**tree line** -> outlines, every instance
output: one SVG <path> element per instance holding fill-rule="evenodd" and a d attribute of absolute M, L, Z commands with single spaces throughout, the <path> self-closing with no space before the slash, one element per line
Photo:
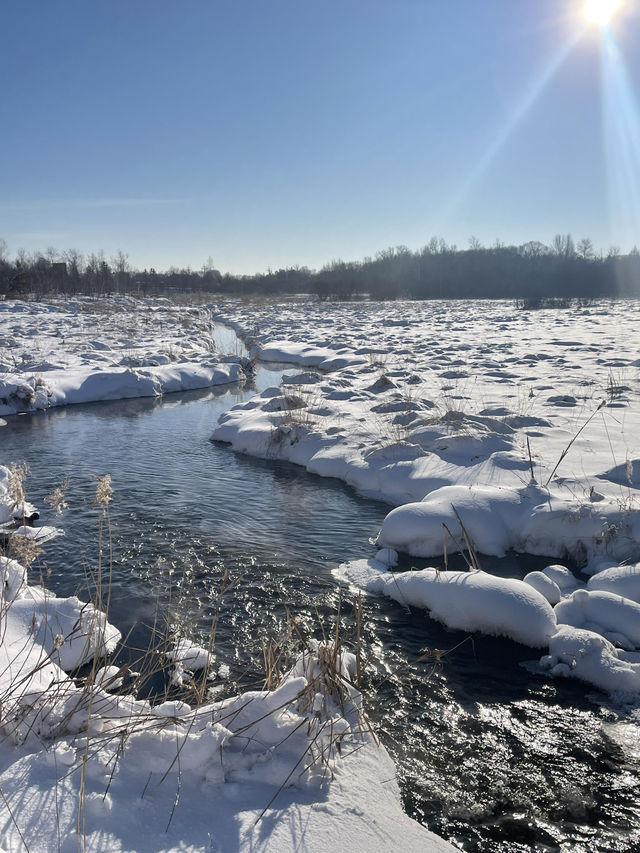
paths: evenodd
<path fill-rule="evenodd" d="M 165 271 L 133 269 L 123 251 L 108 260 L 103 253 L 84 255 L 73 249 L 61 253 L 52 248 L 40 253 L 19 252 L 15 258 L 9 258 L 5 243 L 0 239 L 0 298 L 15 298 L 31 294 L 40 297 L 55 293 L 96 295 L 131 293 L 147 296 L 175 293 L 203 292 L 214 294 L 311 294 L 322 300 L 368 297 L 372 299 L 491 298 L 510 298 L 531 301 L 583 298 L 640 296 L 640 253 L 636 248 L 624 255 L 613 246 L 606 255 L 596 252 L 588 237 L 576 242 L 567 234 L 556 236 L 550 246 L 534 240 L 515 247 L 497 242 L 488 248 L 472 237 L 467 248 L 460 249 L 435 236 L 420 250 L 412 251 L 405 246 L 390 247 L 360 261 L 334 260 L 318 270 L 295 266 L 248 275 L 223 274 L 215 267 L 211 258 L 198 270 L 173 267 Z"/>

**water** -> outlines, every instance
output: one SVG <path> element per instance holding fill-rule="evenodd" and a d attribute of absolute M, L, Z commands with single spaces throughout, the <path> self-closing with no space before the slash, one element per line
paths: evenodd
<path fill-rule="evenodd" d="M 216 661 L 231 665 L 232 681 L 246 687 L 259 681 L 263 641 L 283 634 L 289 612 L 301 631 L 318 635 L 332 629 L 340 595 L 331 572 L 342 561 L 372 554 L 367 538 L 376 534 L 388 507 L 360 497 L 341 482 L 315 477 L 288 463 L 244 457 L 208 440 L 219 415 L 254 392 L 236 388 L 172 395 L 162 400 L 138 400 L 73 407 L 11 418 L 0 434 L 3 461 L 27 461 L 34 473 L 29 484 L 31 500 L 43 508 L 42 523 L 55 522 L 54 513 L 45 511 L 44 497 L 68 474 L 68 508 L 62 520 L 67 536 L 48 545 L 40 566 L 50 589 L 67 596 L 86 586 L 97 562 L 97 511 L 91 504 L 98 475 L 111 473 L 115 497 L 110 512 L 113 549 L 113 580 L 110 618 L 128 637 L 129 650 L 120 653 L 123 658 L 148 645 L 153 630 L 176 624 L 196 639 L 205 640 L 217 612 Z M 578 682 L 552 681 L 520 665 L 537 654 L 511 642 L 447 631 L 418 611 L 407 611 L 393 602 L 366 599 L 362 636 L 372 658 L 364 687 L 369 717 L 397 764 L 407 812 L 468 851 L 637 851 L 640 847 L 640 821 L 637 731 L 626 716 L 603 701 L 596 703 Z M 545 564 L 532 559 L 514 558 L 484 566 L 512 577 Z M 281 371 L 260 371 L 258 387 L 277 384 Z M 219 600 L 225 571 L 236 585 Z M 343 591 L 347 628 L 352 621 L 349 591 Z"/>

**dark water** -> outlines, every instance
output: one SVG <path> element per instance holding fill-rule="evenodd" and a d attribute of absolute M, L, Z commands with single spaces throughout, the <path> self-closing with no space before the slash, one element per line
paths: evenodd
<path fill-rule="evenodd" d="M 27 461 L 34 473 L 29 483 L 30 498 L 45 510 L 44 496 L 69 475 L 68 507 L 62 520 L 67 536 L 49 544 L 40 564 L 48 586 L 63 596 L 87 587 L 97 562 L 97 510 L 91 504 L 98 475 L 111 473 L 114 492 L 110 513 L 113 548 L 113 575 L 110 618 L 128 637 L 129 648 L 147 648 L 153 625 L 162 633 L 168 624 L 180 627 L 196 640 L 205 641 L 217 613 L 216 661 L 230 665 L 232 680 L 246 686 L 260 679 L 263 642 L 284 633 L 288 612 L 299 630 L 317 635 L 333 629 L 340 596 L 331 570 L 344 561 L 373 554 L 367 539 L 376 533 L 388 507 L 359 497 L 341 482 L 314 477 L 290 464 L 241 456 L 208 440 L 219 414 L 253 392 L 236 390 L 172 395 L 161 401 L 141 400 L 79 406 L 12 418 L 0 432 L 1 461 Z M 620 744 L 635 733 L 623 712 L 588 698 L 584 686 L 566 681 L 551 681 L 519 665 L 537 653 L 510 642 L 446 631 L 418 611 L 407 611 L 391 601 L 365 600 L 362 639 L 372 656 L 364 687 L 369 716 L 396 761 L 408 812 L 467 851 L 640 851 L 639 749 Z M 514 575 L 539 567 L 541 562 L 516 558 L 484 567 Z M 352 624 L 351 592 L 344 590 L 341 603 L 347 630 Z M 277 383 L 279 374 L 262 372 L 257 381 L 264 387 Z M 226 571 L 235 585 L 220 601 L 220 588 Z M 41 521 L 55 523 L 54 513 L 44 510 Z M 425 649 L 445 650 L 445 655 L 428 654 Z"/>

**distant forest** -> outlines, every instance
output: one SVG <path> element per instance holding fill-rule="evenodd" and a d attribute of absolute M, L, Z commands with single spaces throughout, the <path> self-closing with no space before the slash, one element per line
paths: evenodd
<path fill-rule="evenodd" d="M 518 246 L 507 246 L 499 242 L 488 248 L 472 237 L 466 250 L 448 244 L 442 239 L 434 238 L 420 250 L 412 251 L 405 246 L 391 247 L 361 261 L 335 260 L 318 270 L 297 266 L 248 275 L 221 273 L 210 258 L 199 270 L 171 268 L 166 271 L 132 269 L 124 252 L 107 260 L 103 253 L 84 256 L 75 249 L 60 253 L 53 249 L 31 254 L 21 251 L 12 261 L 8 256 L 4 242 L 0 240 L 0 298 L 15 298 L 32 294 L 38 297 L 56 293 L 97 295 L 128 293 L 144 295 L 199 292 L 230 295 L 311 294 L 322 300 L 414 298 L 511 298 L 530 301 L 582 298 L 640 296 L 640 252 L 635 248 L 626 255 L 613 248 L 605 255 L 596 253 L 590 239 L 581 239 L 576 244 L 569 234 L 556 236 L 550 246 L 534 241 Z"/>

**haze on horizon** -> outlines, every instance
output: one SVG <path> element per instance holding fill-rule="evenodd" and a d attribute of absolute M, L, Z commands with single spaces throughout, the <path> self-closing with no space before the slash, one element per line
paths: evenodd
<path fill-rule="evenodd" d="M 317 268 L 335 257 L 360 258 L 391 245 L 421 246 L 435 234 L 464 248 L 472 235 L 485 244 L 551 240 L 556 232 L 591 238 L 599 250 L 614 245 L 627 252 L 640 236 L 640 69 L 638 0 L 625 0 L 610 23 L 595 25 L 584 18 L 584 0 L 460 0 L 449 4 L 406 0 L 348 0 L 301 4 L 288 0 L 226 4 L 194 0 L 190 4 L 69 0 L 63 4 L 10 2 L 3 11 L 0 61 L 4 82 L 4 126 L 0 147 L 5 166 L 0 197 L 0 233 L 12 253 L 53 247 L 114 255 L 123 249 L 134 267 L 201 266 L 210 256 L 219 269 L 240 273 L 299 264 Z"/>

